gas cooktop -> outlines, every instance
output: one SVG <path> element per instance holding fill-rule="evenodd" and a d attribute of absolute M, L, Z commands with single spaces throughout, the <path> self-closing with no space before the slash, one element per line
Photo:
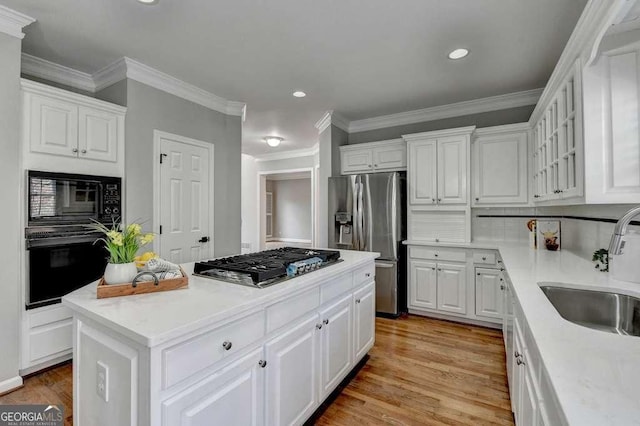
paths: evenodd
<path fill-rule="evenodd" d="M 305 273 L 311 272 L 341 261 L 339 251 L 309 249 L 290 247 L 285 247 L 277 249 L 205 261 L 196 263 L 194 267 L 194 275 L 259 288 L 263 288 L 289 279 Z"/>

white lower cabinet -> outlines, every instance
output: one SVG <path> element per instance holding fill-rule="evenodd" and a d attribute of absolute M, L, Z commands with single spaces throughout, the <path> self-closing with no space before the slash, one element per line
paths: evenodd
<path fill-rule="evenodd" d="M 263 348 L 259 347 L 221 371 L 213 374 L 198 384 L 164 402 L 162 406 L 162 426 L 193 425 L 239 425 L 258 426 L 264 424 L 264 391 Z"/>
<path fill-rule="evenodd" d="M 438 263 L 437 266 L 437 308 L 442 311 L 462 314 L 466 314 L 466 273 L 467 269 L 465 265 L 461 265 Z"/>
<path fill-rule="evenodd" d="M 432 310 L 463 315 L 467 313 L 467 264 L 433 262 L 409 259 L 409 298 L 408 302 L 409 308 L 424 309 Z"/>
<path fill-rule="evenodd" d="M 321 399 L 326 398 L 336 387 L 351 368 L 353 356 L 353 309 L 352 297 L 349 295 L 320 312 L 323 326 L 321 336 L 321 344 L 322 360 L 320 386 L 321 384 L 320 395 Z"/>
<path fill-rule="evenodd" d="M 409 266 L 409 298 L 408 305 L 412 307 L 432 309 L 437 309 L 437 272 L 436 263 L 417 260 L 411 260 Z"/>
<path fill-rule="evenodd" d="M 355 292 L 353 296 L 354 304 L 354 323 L 355 337 L 354 360 L 357 361 L 363 357 L 369 350 L 373 346 L 375 338 L 375 283 L 371 282 L 361 289 Z"/>
<path fill-rule="evenodd" d="M 319 315 L 315 313 L 300 322 L 285 333 L 265 344 L 265 356 L 267 363 L 266 372 L 266 388 L 271 391 L 266 391 L 266 417 L 268 425 L 287 425 L 300 424 L 314 412 L 318 401 L 319 349 L 319 332 L 322 326 Z"/>
<path fill-rule="evenodd" d="M 485 317 L 489 319 L 493 319 L 502 320 L 504 308 L 503 293 L 505 288 L 503 279 L 500 270 L 483 268 L 476 268 L 475 286 L 476 296 L 476 302 L 475 311 L 477 316 Z"/>

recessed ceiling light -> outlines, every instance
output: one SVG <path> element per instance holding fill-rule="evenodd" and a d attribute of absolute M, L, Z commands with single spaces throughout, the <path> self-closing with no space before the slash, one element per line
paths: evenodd
<path fill-rule="evenodd" d="M 277 147 L 284 139 L 280 137 L 270 136 L 264 139 L 267 144 L 271 147 Z"/>
<path fill-rule="evenodd" d="M 139 2 L 146 5 L 153 5 L 157 3 L 158 3 L 159 0 L 136 0 Z"/>
<path fill-rule="evenodd" d="M 461 48 L 457 49 L 456 49 L 449 53 L 448 57 L 451 59 L 455 60 L 456 59 L 460 59 L 466 57 L 469 53 L 468 49 Z"/>
<path fill-rule="evenodd" d="M 293 96 L 298 98 L 302 98 L 306 96 L 306 93 L 302 91 L 295 91 L 294 93 L 293 91 Z"/>

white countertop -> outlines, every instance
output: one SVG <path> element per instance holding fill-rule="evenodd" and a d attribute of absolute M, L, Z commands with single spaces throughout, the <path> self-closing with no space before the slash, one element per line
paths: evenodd
<path fill-rule="evenodd" d="M 609 274 L 595 270 L 594 264 L 568 251 L 553 252 L 545 250 L 536 250 L 520 245 L 498 243 L 499 250 L 516 295 L 566 418 L 570 425 L 625 425 L 640 424 L 640 337 L 618 335 L 586 328 L 563 319 L 540 289 L 538 283 L 543 282 L 563 283 L 564 287 L 586 287 L 597 290 L 614 291 L 640 297 L 640 284 L 613 280 Z"/>
<path fill-rule="evenodd" d="M 346 272 L 375 259 L 379 253 L 348 251 L 341 251 L 341 262 L 269 287 L 261 289 L 193 276 L 193 262 L 182 265 L 189 276 L 189 287 L 185 289 L 132 296 L 97 299 L 96 292 L 97 281 L 64 296 L 62 301 L 65 306 L 118 332 L 147 347 L 155 346 L 199 329 L 279 300 L 294 293 L 308 289 L 320 284 L 329 276 Z"/>

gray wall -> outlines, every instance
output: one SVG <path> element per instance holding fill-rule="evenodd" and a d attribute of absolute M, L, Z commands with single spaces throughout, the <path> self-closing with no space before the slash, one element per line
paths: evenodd
<path fill-rule="evenodd" d="M 408 134 L 461 127 L 474 125 L 479 128 L 486 127 L 524 122 L 528 121 L 536 105 L 522 107 L 463 116 L 431 121 L 360 132 L 348 134 L 348 144 L 355 144 L 398 138 L 403 135 Z"/>
<path fill-rule="evenodd" d="M 20 242 L 23 236 L 20 226 L 20 203 L 19 184 L 22 177 L 19 168 L 20 129 L 21 115 L 20 73 L 21 59 L 21 41 L 16 38 L 0 33 L 0 104 L 0 134 L 2 138 L 0 145 L 0 197 L 5 207 L 0 214 L 0 221 L 5 230 L 0 247 L 0 257 L 1 261 L 0 278 L 0 382 L 17 377 L 19 366 L 19 315 L 21 291 L 19 265 Z"/>
<path fill-rule="evenodd" d="M 312 236 L 311 227 L 311 178 L 306 179 L 267 180 L 267 190 L 273 192 L 274 213 L 273 217 L 274 223 L 273 238 L 278 238 L 311 240 Z"/>
<path fill-rule="evenodd" d="M 159 130 L 195 139 L 213 143 L 215 147 L 214 181 L 215 207 L 214 249 L 216 256 L 240 253 L 241 219 L 241 118 L 220 113 L 133 80 L 128 80 L 109 87 L 98 93 L 97 97 L 124 105 L 128 108 L 126 118 L 125 133 L 126 215 L 128 220 L 138 219 L 151 220 L 153 213 L 152 195 L 153 189 L 152 173 L 153 165 L 153 130 Z"/>

